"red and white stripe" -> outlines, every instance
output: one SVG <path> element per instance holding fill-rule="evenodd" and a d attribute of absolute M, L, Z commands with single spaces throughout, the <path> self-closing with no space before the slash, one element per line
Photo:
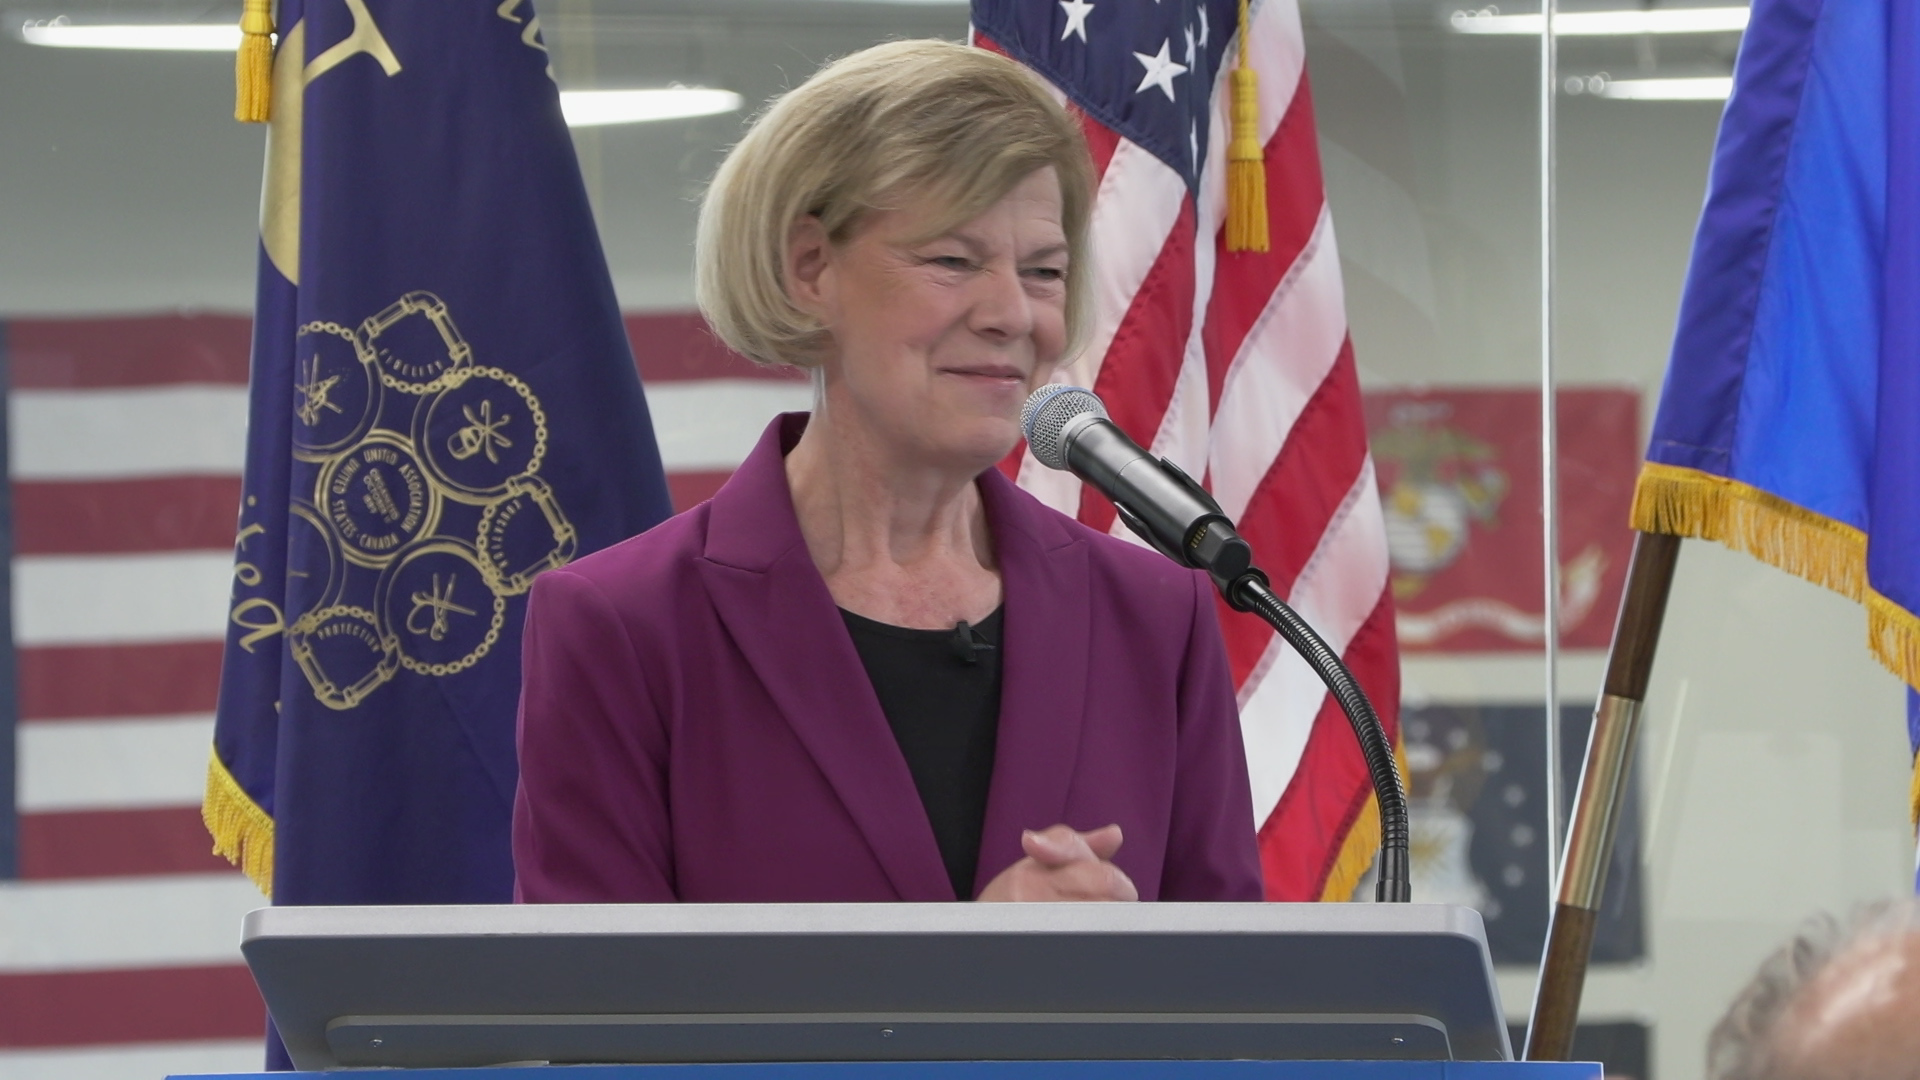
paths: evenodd
<path fill-rule="evenodd" d="M 13 612 L 18 680 L 19 881 L 0 885 L 0 1077 L 113 1077 L 199 1068 L 241 1069 L 260 1065 L 264 1010 L 237 951 L 239 918 L 261 900 L 248 882 L 211 853 L 199 813 L 217 686 L 246 420 L 247 321 L 217 316 L 8 322 L 10 465 L 14 514 Z"/>
<path fill-rule="evenodd" d="M 1056 376 L 1058 381 L 1092 387 L 1124 430 L 1208 484 L 1254 546 L 1275 584 L 1344 657 L 1397 734 L 1398 671 L 1384 534 L 1345 312 L 1340 262 L 1323 187 L 1298 9 L 1292 0 L 1268 0 L 1252 5 L 1250 55 L 1260 90 L 1260 137 L 1265 147 L 1271 250 L 1263 254 L 1226 252 L 1223 235 L 1229 115 L 1226 69 L 1213 87 L 1209 148 L 1196 199 L 1172 167 L 1091 118 L 1082 117 L 1099 176 L 1092 226 L 1094 288 L 1089 348 Z M 1262 622 L 1221 607 L 1238 692 L 1270 898 L 1318 900 L 1329 892 L 1329 876 L 1372 794 L 1362 760 L 1344 717 L 1311 671 Z M 1042 500 L 1092 526 L 1131 538 L 1108 502 L 1067 474 L 1047 469 L 1027 454 L 1018 465 L 1018 481 Z"/>
<path fill-rule="evenodd" d="M 20 881 L 0 883 L 0 1078 L 80 1080 L 255 1069 L 260 1065 L 264 1010 L 236 949 L 241 916 L 264 902 L 245 878 L 212 854 L 199 810 L 211 737 L 244 451 L 249 323 L 243 316 L 161 317 L 10 321 L 4 329 L 12 386 L 8 402 L 15 529 L 14 628 L 19 677 Z M 748 452 L 772 413 L 810 407 L 807 382 L 755 367 L 721 349 L 695 314 L 669 313 L 628 318 L 676 505 L 684 507 L 709 495 Z"/>

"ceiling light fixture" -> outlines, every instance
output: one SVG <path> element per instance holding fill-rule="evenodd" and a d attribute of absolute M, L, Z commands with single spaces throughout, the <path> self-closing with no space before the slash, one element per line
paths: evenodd
<path fill-rule="evenodd" d="M 19 38 L 27 44 L 50 47 L 134 50 L 235 52 L 242 35 L 236 24 L 161 24 L 75 25 L 62 18 L 29 21 L 18 27 Z"/>
<path fill-rule="evenodd" d="M 1747 6 L 1556 12 L 1555 36 L 1614 36 L 1652 34 L 1688 34 L 1744 31 L 1750 17 Z M 1460 33 L 1539 36 L 1545 22 L 1542 14 L 1501 14 L 1496 6 L 1452 12 L 1448 20 L 1452 28 Z"/>
<path fill-rule="evenodd" d="M 148 24 L 74 25 L 63 18 L 36 20 L 18 25 L 18 38 L 29 44 L 45 47 L 169 51 L 235 52 L 242 36 L 237 26 L 225 24 Z M 561 105 L 567 124 L 573 127 L 598 126 L 696 117 L 738 111 L 744 102 L 738 93 L 720 89 L 678 88 L 627 90 L 561 91 Z"/>
<path fill-rule="evenodd" d="M 1606 80 L 1598 91 L 1599 96 L 1612 99 L 1626 100 L 1725 101 L 1731 94 L 1734 80 L 1729 76 L 1713 77 L 1650 78 Z"/>
<path fill-rule="evenodd" d="M 741 108 L 743 100 L 739 94 L 723 89 L 675 87 L 662 89 L 567 91 L 561 93 L 562 112 L 570 128 L 688 118 L 734 112 Z"/>

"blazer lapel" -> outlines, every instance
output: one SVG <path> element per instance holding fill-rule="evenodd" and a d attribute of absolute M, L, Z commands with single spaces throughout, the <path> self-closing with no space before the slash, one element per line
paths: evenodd
<path fill-rule="evenodd" d="M 995 760 L 976 875 L 976 891 L 1023 855 L 1019 834 L 1062 822 L 1077 761 L 1088 678 L 1091 619 L 1087 544 L 996 470 L 988 470 L 980 480 L 1004 585 L 1002 694 Z"/>
<path fill-rule="evenodd" d="M 705 558 L 698 564 L 707 592 L 729 633 L 840 800 L 903 901 L 952 900 L 952 888 L 913 780 L 835 605 L 805 546 L 784 474 L 783 456 L 805 427 L 805 414 L 786 414 L 772 424 L 750 455 L 712 500 Z"/>

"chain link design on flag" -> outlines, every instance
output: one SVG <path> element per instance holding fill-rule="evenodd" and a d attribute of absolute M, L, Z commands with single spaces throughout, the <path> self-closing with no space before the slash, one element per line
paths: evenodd
<path fill-rule="evenodd" d="M 1236 0 L 1181 0 L 1125 5 L 1109 0 L 974 0 L 974 44 L 1013 56 L 1049 80 L 1082 119 L 1096 167 L 1092 325 L 1086 349 L 1054 378 L 1094 389 L 1129 435 L 1204 481 L 1252 544 L 1278 591 L 1341 652 L 1398 742 L 1399 673 L 1385 536 L 1345 314 L 1338 254 L 1322 182 L 1298 7 L 1290 0 L 1249 4 L 1244 27 Z M 1221 615 L 1241 709 L 1268 897 L 1275 900 L 1347 899 L 1371 863 L 1380 832 L 1365 764 L 1344 715 L 1309 668 L 1264 623 L 1221 606 Z M 1244 28 L 1247 61 L 1258 76 L 1258 137 L 1265 150 L 1269 251 L 1229 253 L 1223 236 L 1230 116 L 1229 77 Z M 1041 500 L 1097 529 L 1121 534 L 1111 504 L 1072 477 L 1024 456 L 1003 466 Z"/>

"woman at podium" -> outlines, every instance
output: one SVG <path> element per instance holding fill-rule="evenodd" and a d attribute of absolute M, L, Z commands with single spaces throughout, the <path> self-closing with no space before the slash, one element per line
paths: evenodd
<path fill-rule="evenodd" d="M 779 416 L 715 497 L 644 534 L 539 577 L 528 602 L 519 738 L 521 779 L 512 822 L 518 898 L 526 902 L 1093 900 L 1256 900 L 1263 894 L 1236 706 L 1208 582 L 1155 553 L 1088 529 L 1026 495 L 994 467 L 1019 445 L 1019 407 L 1076 348 L 1089 300 L 1088 230 L 1093 168 L 1078 124 L 1026 70 L 1001 56 L 938 41 L 882 44 L 832 64 L 762 114 L 720 168 L 702 207 L 696 252 L 700 309 L 725 343 L 757 362 L 808 369 L 816 392 L 812 413 Z"/>

